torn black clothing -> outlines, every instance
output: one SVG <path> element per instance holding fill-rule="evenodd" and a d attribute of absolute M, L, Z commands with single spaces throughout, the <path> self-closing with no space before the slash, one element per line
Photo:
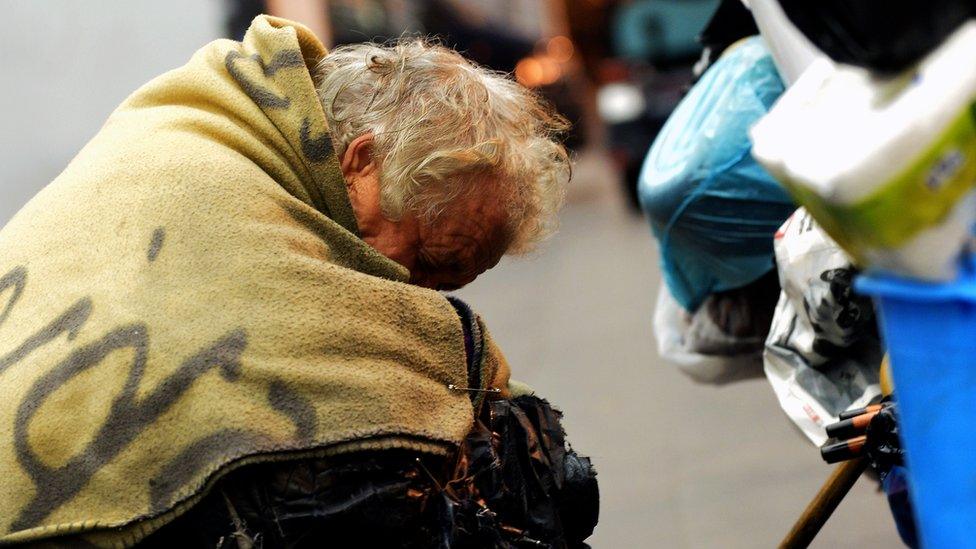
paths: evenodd
<path fill-rule="evenodd" d="M 555 549 L 585 547 L 584 540 L 592 533 L 598 518 L 598 487 L 590 460 L 577 456 L 566 444 L 559 413 L 544 400 L 524 395 L 515 399 L 485 402 L 477 422 L 455 458 L 450 459 L 401 450 L 352 453 L 325 458 L 296 460 L 243 467 L 220 480 L 211 492 L 191 510 L 146 539 L 140 547 L 272 548 L 329 547 L 494 548 L 546 547 Z"/>

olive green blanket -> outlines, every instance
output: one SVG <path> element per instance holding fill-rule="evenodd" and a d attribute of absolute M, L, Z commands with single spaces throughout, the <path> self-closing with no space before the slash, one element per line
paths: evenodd
<path fill-rule="evenodd" d="M 199 50 L 187 64 L 152 81 L 129 97 L 63 172 L 0 232 L 0 542 L 50 540 L 128 546 L 187 508 L 230 468 L 255 461 L 365 449 L 406 448 L 447 454 L 468 433 L 473 417 L 470 395 L 446 387 L 468 385 L 463 329 L 453 306 L 440 294 L 404 283 L 408 272 L 361 242 L 309 69 L 326 53 L 314 36 L 300 25 L 264 16 L 256 18 L 243 43 L 219 40 Z M 488 352 L 480 379 L 493 380 L 500 359 Z"/>

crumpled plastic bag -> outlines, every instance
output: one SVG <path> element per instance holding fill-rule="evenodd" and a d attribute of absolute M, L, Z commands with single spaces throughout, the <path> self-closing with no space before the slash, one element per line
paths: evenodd
<path fill-rule="evenodd" d="M 660 288 L 654 319 L 654 327 L 660 356 L 697 382 L 719 385 L 745 379 L 762 376 L 762 353 L 780 288 L 775 273 L 769 273 L 757 281 L 742 288 L 711 294 L 694 313 L 687 312 L 676 302 L 664 284 Z"/>
<path fill-rule="evenodd" d="M 662 270 L 668 287 L 677 302 L 688 311 L 695 311 L 709 294 L 745 286 L 773 269 L 772 235 L 795 208 L 789 194 L 751 157 L 750 126 L 765 115 L 784 89 L 769 52 L 760 37 L 752 37 L 734 46 L 703 75 L 669 118 L 648 153 L 638 183 L 639 198 L 660 246 Z"/>
<path fill-rule="evenodd" d="M 820 447 L 827 439 L 824 426 L 836 422 L 839 412 L 864 406 L 880 395 L 879 372 L 883 351 L 878 333 L 874 309 L 870 298 L 855 294 L 851 285 L 857 270 L 840 247 L 823 231 L 802 207 L 777 232 L 775 241 L 776 257 L 782 291 L 765 345 L 764 369 L 783 410 L 813 443 Z"/>
<path fill-rule="evenodd" d="M 539 397 L 525 395 L 509 400 L 486 401 L 480 418 L 462 446 L 462 459 L 452 481 L 446 487 L 444 494 L 452 529 L 447 547 L 525 547 L 578 548 L 587 546 L 582 542 L 592 534 L 599 517 L 599 492 L 594 470 L 588 458 L 578 456 L 566 443 L 560 413 Z"/>

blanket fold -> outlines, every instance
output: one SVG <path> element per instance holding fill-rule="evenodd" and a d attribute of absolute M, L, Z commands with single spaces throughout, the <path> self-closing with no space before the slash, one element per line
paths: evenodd
<path fill-rule="evenodd" d="M 446 388 L 468 384 L 464 338 L 457 312 L 441 294 L 406 284 L 407 271 L 366 245 L 360 238 L 311 74 L 326 50 L 304 26 L 261 15 L 241 43 L 221 39 L 200 49 L 187 64 L 150 82 L 126 100 L 58 178 L 42 191 L 0 233 L 0 476 L 0 543 L 76 536 L 96 545 L 130 545 L 192 505 L 217 478 L 246 463 L 366 449 L 405 448 L 445 455 L 458 446 L 472 425 L 473 409 L 467 394 Z M 499 367 L 497 353 L 484 353 L 481 383 L 492 382 Z"/>

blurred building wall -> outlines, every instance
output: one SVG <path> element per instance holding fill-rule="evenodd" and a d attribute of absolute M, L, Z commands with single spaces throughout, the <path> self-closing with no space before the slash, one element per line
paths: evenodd
<path fill-rule="evenodd" d="M 548 8 L 546 4 L 550 0 L 461 0 L 458 4 L 466 4 L 484 12 L 494 24 L 505 27 L 524 38 L 531 40 L 537 40 L 545 34 L 547 25 Z"/>
<path fill-rule="evenodd" d="M 223 1 L 219 0 L 100 0 L 96 2 L 77 0 L 0 0 L 0 8 L 6 19 L 0 36 L 0 64 L 4 69 L 0 81 L 0 224 L 4 225 L 15 212 L 38 191 L 55 177 L 100 127 L 112 110 L 131 92 L 160 73 L 184 64 L 195 50 L 222 34 Z"/>

